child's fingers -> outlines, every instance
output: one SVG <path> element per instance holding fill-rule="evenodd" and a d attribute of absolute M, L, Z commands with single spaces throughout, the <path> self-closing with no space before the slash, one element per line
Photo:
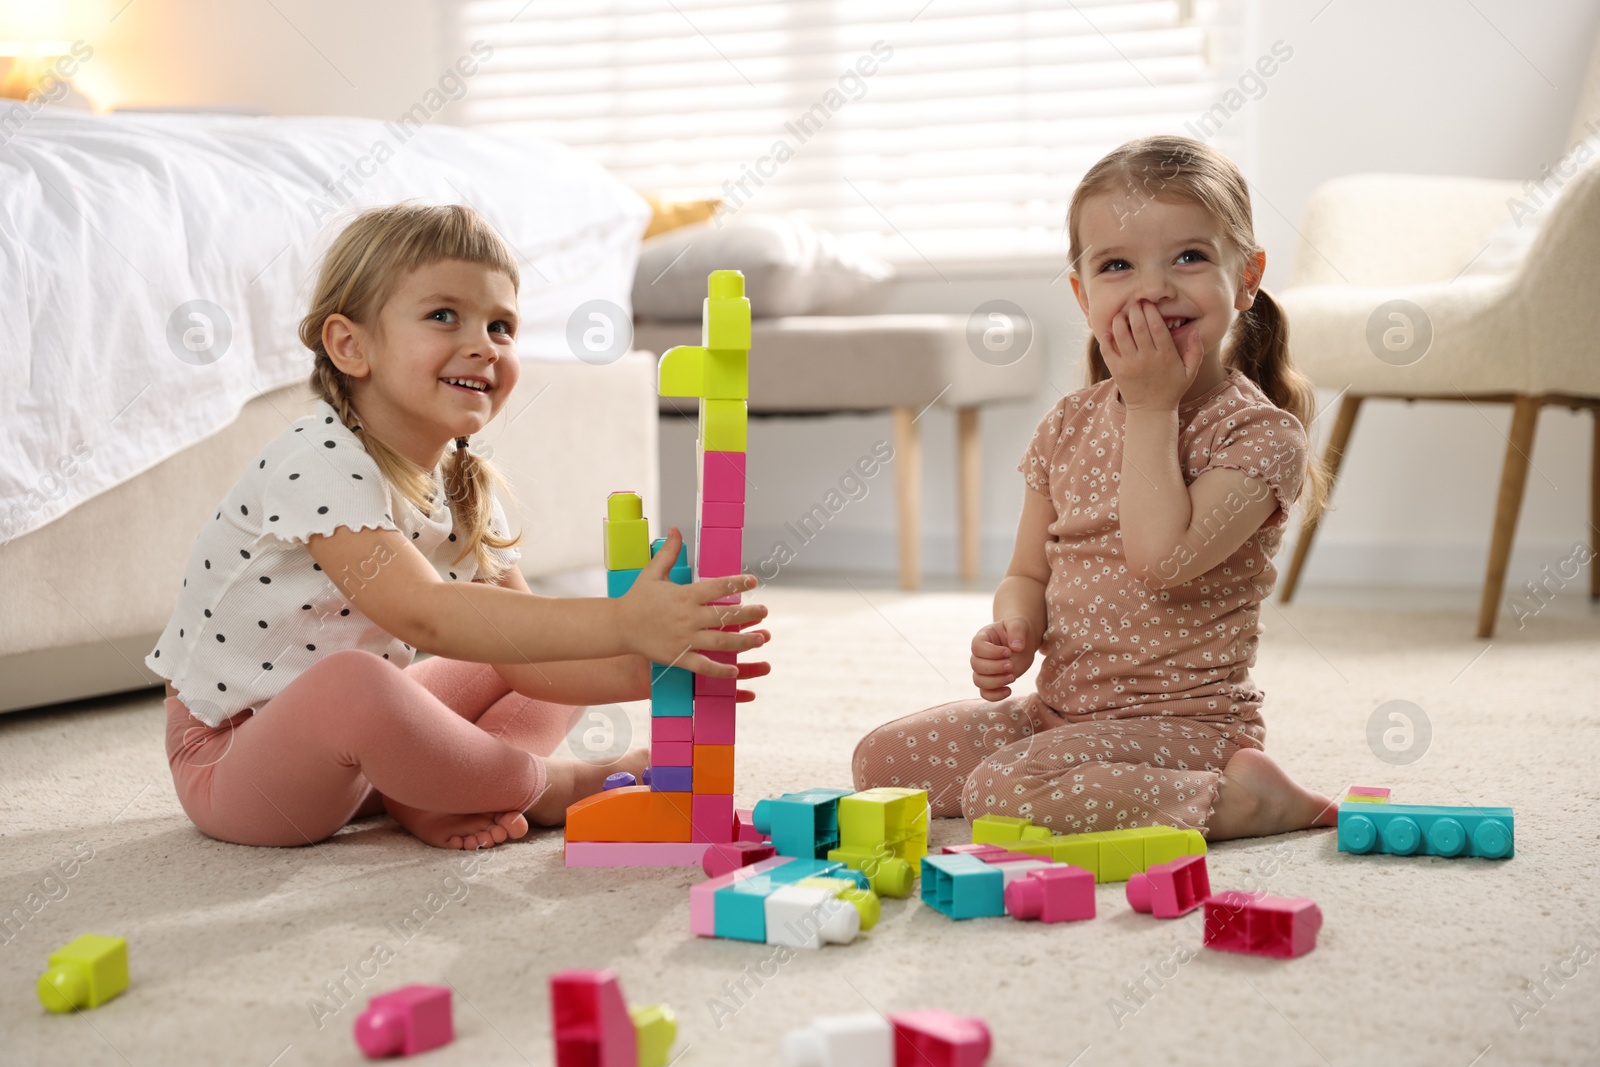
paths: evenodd
<path fill-rule="evenodd" d="M 1011 691 L 1009 687 L 1002 687 L 997 689 L 984 689 L 980 688 L 979 693 L 981 699 L 989 702 L 993 702 L 1005 699 L 1011 695 Z"/>
<path fill-rule="evenodd" d="M 731 631 L 720 629 L 709 629 L 697 634 L 694 640 L 694 647 L 700 650 L 722 652 L 742 652 L 763 646 L 768 641 L 768 635 L 763 631 Z"/>
<path fill-rule="evenodd" d="M 734 576 L 702 579 L 688 586 L 697 602 L 703 604 L 737 595 L 755 588 L 759 583 L 753 575 L 738 575 Z"/>
<path fill-rule="evenodd" d="M 1004 660 L 987 661 L 973 660 L 972 667 L 974 677 L 983 680 L 995 681 L 1003 684 L 1017 675 L 1009 659 Z"/>
<path fill-rule="evenodd" d="M 1019 618 L 1006 620 L 1003 626 L 1003 640 L 1006 647 L 1011 651 L 1019 652 L 1027 646 L 1028 628 L 1026 621 Z"/>
<path fill-rule="evenodd" d="M 668 529 L 663 545 L 650 559 L 641 572 L 641 576 L 647 575 L 652 578 L 666 579 L 677 559 L 682 541 L 681 535 L 676 526 Z"/>
<path fill-rule="evenodd" d="M 708 629 L 739 631 L 767 617 L 768 609 L 764 604 L 740 604 L 738 605 L 707 605 L 708 611 L 702 616 L 703 628 Z"/>
<path fill-rule="evenodd" d="M 751 678 L 761 677 L 769 675 L 771 671 L 771 664 L 764 661 L 741 661 L 736 664 L 738 668 L 738 679 L 743 680 Z"/>

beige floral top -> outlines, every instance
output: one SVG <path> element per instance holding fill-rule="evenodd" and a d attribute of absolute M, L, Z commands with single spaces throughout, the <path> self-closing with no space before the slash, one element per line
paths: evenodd
<path fill-rule="evenodd" d="M 1308 460 L 1306 433 L 1293 415 L 1273 405 L 1257 384 L 1234 368 L 1222 383 L 1180 408 L 1179 452 L 1186 485 L 1211 468 L 1236 468 L 1270 487 L 1279 505 L 1264 524 L 1219 566 L 1177 587 L 1153 590 L 1125 565 L 1118 508 L 1125 412 L 1112 379 L 1066 395 L 1042 420 L 1019 467 L 1029 488 L 1048 494 L 1057 512 L 1045 550 L 1052 572 L 1046 591 L 1047 625 L 1040 651 L 1039 696 L 1058 712 L 1104 718 L 1158 714 L 1253 715 L 1264 697 L 1249 677 L 1259 637 L 1259 605 L 1273 590 L 1277 576 L 1271 560 L 1280 543 L 1290 507 L 1299 495 Z M 1230 497 L 1214 521 L 1218 526 L 1247 501 Z"/>

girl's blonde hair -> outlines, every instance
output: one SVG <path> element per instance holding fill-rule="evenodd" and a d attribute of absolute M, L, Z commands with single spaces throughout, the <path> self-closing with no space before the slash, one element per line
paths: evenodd
<path fill-rule="evenodd" d="M 323 261 L 309 311 L 299 324 L 300 341 L 315 354 L 310 383 L 313 392 L 331 406 L 362 443 L 388 482 L 421 511 L 432 512 L 437 485 L 434 476 L 365 430 L 351 402 L 350 378 L 333 363 L 322 342 L 323 325 L 330 315 L 341 314 L 363 325 L 376 325 L 381 308 L 408 273 L 438 261 L 459 259 L 505 273 L 516 290 L 520 279 L 514 255 L 485 219 L 470 207 L 459 205 L 438 206 L 406 203 L 366 210 L 338 235 Z M 505 549 L 521 541 L 491 533 L 493 488 L 498 487 L 510 494 L 508 485 L 488 459 L 455 447 L 444 461 L 445 490 L 462 547 L 455 563 L 474 553 L 480 577 L 497 582 L 506 568 L 488 549 Z"/>
<path fill-rule="evenodd" d="M 1154 135 L 1127 142 L 1101 159 L 1089 170 L 1073 194 L 1068 215 L 1070 262 L 1077 268 L 1086 254 L 1079 237 L 1080 216 L 1085 202 L 1099 194 L 1118 194 L 1200 206 L 1220 224 L 1223 239 L 1243 261 L 1256 250 L 1248 185 L 1233 161 L 1202 142 L 1182 136 Z M 1251 307 L 1240 314 L 1223 348 L 1224 367 L 1237 367 L 1260 387 L 1273 404 L 1295 416 L 1309 435 L 1316 412 L 1312 382 L 1291 364 L 1288 323 L 1281 307 L 1265 288 L 1258 289 Z M 1330 480 L 1322 460 L 1308 454 L 1305 489 L 1300 498 L 1307 523 L 1316 523 L 1326 505 Z M 1111 376 L 1097 339 L 1091 334 L 1088 344 L 1088 384 L 1093 385 Z"/>

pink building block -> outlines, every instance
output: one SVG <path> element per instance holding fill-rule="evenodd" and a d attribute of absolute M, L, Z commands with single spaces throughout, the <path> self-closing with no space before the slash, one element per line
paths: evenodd
<path fill-rule="evenodd" d="M 692 718 L 684 716 L 661 716 L 652 718 L 651 729 L 652 742 L 692 742 L 694 738 Z"/>
<path fill-rule="evenodd" d="M 761 832 L 755 828 L 753 820 L 753 809 L 735 809 L 736 827 L 736 841 L 762 843 L 770 841 L 770 836 Z"/>
<path fill-rule="evenodd" d="M 702 744 L 731 745 L 735 743 L 736 699 L 732 696 L 715 696 L 707 695 L 695 695 L 693 718 L 679 720 L 685 722 L 692 722 L 695 740 Z"/>
<path fill-rule="evenodd" d="M 727 503 L 743 503 L 745 499 L 746 469 L 746 453 L 709 451 L 702 454 L 701 468 L 700 495 L 702 502 Z"/>
<path fill-rule="evenodd" d="M 741 574 L 743 531 L 739 528 L 712 527 L 702 526 L 699 531 L 697 563 L 698 578 L 719 577 Z"/>
<path fill-rule="evenodd" d="M 741 841 L 709 845 L 702 859 L 702 869 L 708 877 L 716 878 L 738 869 L 761 861 L 776 855 L 772 844 Z"/>
<path fill-rule="evenodd" d="M 1199 908 L 1211 892 L 1205 855 L 1190 855 L 1150 867 L 1146 873 L 1133 873 L 1126 884 L 1126 898 L 1135 911 L 1152 914 L 1158 918 L 1179 917 Z"/>
<path fill-rule="evenodd" d="M 651 751 L 651 763 L 652 767 L 680 766 L 693 766 L 693 741 L 666 741 L 653 736 Z"/>
<path fill-rule="evenodd" d="M 734 842 L 736 833 L 732 795 L 694 794 L 691 803 L 691 836 L 693 841 L 725 844 Z"/>
<path fill-rule="evenodd" d="M 700 674 L 694 674 L 694 697 L 697 702 L 702 696 L 722 696 L 732 699 L 736 699 L 737 687 L 737 678 L 715 678 Z M 702 738 L 701 743 L 707 743 Z"/>
<path fill-rule="evenodd" d="M 1314 949 L 1322 921 L 1321 909 L 1308 898 L 1281 898 L 1235 891 L 1223 891 L 1204 900 L 1204 943 L 1208 948 L 1281 958 L 1297 957 Z"/>
<path fill-rule="evenodd" d="M 450 1043 L 454 1036 L 450 986 L 417 985 L 403 987 L 371 998 L 367 1010 L 356 1019 L 353 1027 L 355 1041 L 368 1058 L 410 1056 Z"/>
<path fill-rule="evenodd" d="M 987 1062 L 992 1045 L 989 1029 L 982 1019 L 970 1016 L 958 1016 L 939 1011 L 925 1010 L 888 1015 L 894 1030 L 895 1067 L 981 1067 Z"/>
<path fill-rule="evenodd" d="M 692 886 L 690 890 L 690 931 L 698 936 L 715 937 L 715 895 L 717 891 L 740 880 L 759 874 L 790 861 L 791 857 L 774 856 L 743 867 Z"/>
<path fill-rule="evenodd" d="M 1365 796 L 1369 797 L 1380 798 L 1386 801 L 1391 797 L 1391 788 L 1385 787 L 1351 786 L 1347 791 L 1347 795 Z"/>
<path fill-rule="evenodd" d="M 689 866 L 699 864 L 708 845 L 704 842 L 602 842 L 568 841 L 565 845 L 565 865 L 569 867 L 674 866 Z"/>
<path fill-rule="evenodd" d="M 977 854 L 978 858 L 992 865 L 1002 865 L 1016 863 L 1034 863 L 1043 862 L 1048 864 L 1054 862 L 1048 857 L 1042 857 L 1020 852 L 1013 852 L 1001 849 L 998 854 L 988 852 Z"/>
<path fill-rule="evenodd" d="M 1004 886 L 1004 901 L 1007 912 L 1015 919 L 1038 919 L 1045 923 L 1092 919 L 1095 915 L 1095 876 L 1091 871 L 1068 864 L 1054 864 L 1048 867 L 1034 870 Z"/>
<path fill-rule="evenodd" d="M 701 501 L 699 516 L 700 524 L 704 527 L 742 528 L 744 524 L 745 512 L 744 504 L 740 502 L 714 501 Z"/>
<path fill-rule="evenodd" d="M 556 1067 L 637 1067 L 638 1057 L 636 1032 L 615 974 L 608 970 L 574 970 L 557 973 L 550 978 L 551 1007 Z"/>
<path fill-rule="evenodd" d="M 960 844 L 943 846 L 941 850 L 943 854 L 959 854 L 972 855 L 980 859 L 987 859 L 992 856 L 998 856 L 1010 854 L 1006 849 L 991 843 L 964 843 Z"/>

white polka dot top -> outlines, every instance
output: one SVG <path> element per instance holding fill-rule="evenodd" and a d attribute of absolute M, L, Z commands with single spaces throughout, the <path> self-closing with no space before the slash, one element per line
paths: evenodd
<path fill-rule="evenodd" d="M 396 530 L 406 534 L 446 581 L 472 581 L 478 572 L 473 555 L 456 562 L 462 548 L 447 501 L 426 515 L 389 485 L 355 433 L 344 426 L 331 406 L 319 400 L 315 414 L 296 421 L 258 455 L 199 534 L 188 561 L 172 617 L 145 662 L 151 670 L 169 680 L 194 717 L 213 727 L 248 707 L 257 710 L 321 657 L 342 649 L 364 649 L 404 667 L 412 661 L 415 650 L 369 620 L 322 571 L 306 547 L 310 535 L 330 535 L 336 528 Z M 494 501 L 491 529 L 502 536 L 509 526 L 498 498 Z M 495 550 L 496 557 L 510 563 L 521 558 L 519 549 Z"/>

